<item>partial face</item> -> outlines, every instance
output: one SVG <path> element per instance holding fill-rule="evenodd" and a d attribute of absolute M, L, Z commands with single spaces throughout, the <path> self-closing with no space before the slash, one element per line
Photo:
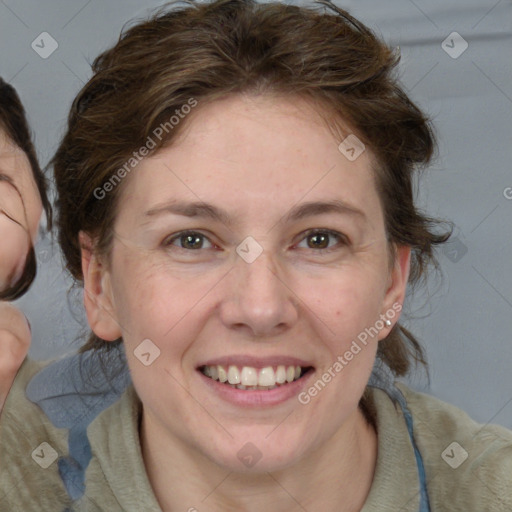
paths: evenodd
<path fill-rule="evenodd" d="M 389 333 L 381 316 L 390 310 L 405 288 L 390 269 L 382 209 L 374 183 L 368 150 L 351 162 L 338 149 L 338 143 L 307 103 L 262 97 L 234 97 L 196 108 L 185 133 L 176 144 L 141 162 L 131 173 L 120 201 L 110 266 L 102 285 L 125 343 L 132 379 L 144 406 L 144 426 L 149 442 L 171 440 L 198 456 L 235 471 L 247 470 L 241 462 L 239 450 L 250 441 L 264 456 L 253 470 L 270 471 L 291 465 L 313 452 L 342 430 L 362 424 L 358 405 L 373 366 L 378 341 Z M 387 316 L 397 322 L 396 309 Z"/>
<path fill-rule="evenodd" d="M 0 290 L 4 290 L 13 285 L 19 280 L 23 272 L 28 251 L 31 243 L 35 243 L 40 219 L 42 212 L 42 203 L 29 161 L 25 154 L 10 141 L 4 132 L 0 130 L 0 238 L 2 242 L 0 246 Z"/>

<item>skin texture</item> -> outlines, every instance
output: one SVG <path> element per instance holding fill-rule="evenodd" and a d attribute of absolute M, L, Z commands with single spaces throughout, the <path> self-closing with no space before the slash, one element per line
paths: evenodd
<path fill-rule="evenodd" d="M 358 405 L 371 372 L 379 340 L 387 335 L 392 327 L 382 329 L 307 406 L 294 397 L 278 405 L 243 408 L 223 400 L 207 386 L 196 368 L 210 359 L 229 356 L 293 356 L 303 359 L 316 368 L 310 386 L 350 347 L 353 340 L 395 304 L 403 302 L 409 267 L 410 249 L 399 247 L 394 267 L 390 264 L 381 206 L 374 182 L 369 149 L 351 163 L 338 149 L 338 142 L 309 104 L 298 98 L 236 96 L 196 108 L 186 121 L 186 129 L 175 143 L 141 162 L 125 181 L 115 225 L 115 237 L 109 260 L 96 256 L 90 236 L 80 233 L 87 316 L 93 331 L 105 340 L 124 339 L 132 379 L 143 404 L 141 446 L 148 475 L 163 510 L 186 510 L 195 506 L 202 511 L 265 511 L 296 510 L 354 511 L 361 509 L 371 485 L 377 454 L 377 433 L 366 423 Z M 169 213 L 149 216 L 144 213 L 172 201 L 207 202 L 227 211 L 232 224 L 203 217 L 189 217 Z M 285 217 L 291 209 L 306 202 L 340 200 L 363 214 L 322 213 L 291 221 Z M 249 235 L 261 245 L 263 253 L 250 264 L 238 256 L 235 248 Z M 149 366 L 142 365 L 133 352 L 144 339 L 149 339 L 160 349 L 160 356 Z M 249 442 L 255 445 L 263 457 L 251 468 L 243 466 L 236 453 Z M 327 248 L 318 249 L 307 231 L 315 228 L 334 230 L 342 235 L 328 239 Z M 185 229 L 202 233 L 198 249 L 184 248 L 182 239 L 172 237 Z"/>
<path fill-rule="evenodd" d="M 2 243 L 0 247 L 0 289 L 6 289 L 16 283 L 22 274 L 30 244 L 35 244 L 42 211 L 42 204 L 29 162 L 25 154 L 8 139 L 4 132 L 0 130 L 0 173 L 14 182 L 0 181 L 0 239 L 9 241 L 9 243 Z"/>
<path fill-rule="evenodd" d="M 0 173 L 12 180 L 12 184 L 5 181 L 0 181 L 0 248 L 0 288 L 5 289 L 16 282 L 22 274 L 30 244 L 35 243 L 42 210 L 42 204 L 29 162 L 25 154 L 10 141 L 0 129 Z M 6 302 L 0 302 L 0 412 L 14 379 L 29 349 L 31 336 L 27 320 L 22 312 Z"/>

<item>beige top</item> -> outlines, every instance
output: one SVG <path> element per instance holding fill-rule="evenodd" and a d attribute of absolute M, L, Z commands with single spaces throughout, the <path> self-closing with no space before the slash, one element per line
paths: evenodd
<path fill-rule="evenodd" d="M 16 378 L 0 418 L 0 511 L 42 511 L 54 512 L 75 511 L 142 512 L 161 511 L 150 485 L 143 463 L 138 433 L 141 403 L 131 385 L 118 401 L 98 415 L 89 426 L 87 431 L 92 450 L 92 456 L 86 474 L 86 490 L 81 500 L 72 505 L 59 475 L 58 460 L 68 454 L 68 430 L 54 427 L 41 409 L 26 398 L 25 389 L 32 376 L 46 364 L 26 359 Z M 432 512 L 512 512 L 512 431 L 493 425 L 480 425 L 473 421 L 462 411 L 431 396 L 416 392 L 402 384 L 396 383 L 405 397 L 414 422 L 414 436 L 425 466 L 428 493 Z M 395 405 L 384 391 L 371 387 L 377 412 L 378 456 L 374 480 L 362 512 L 419 512 L 419 478 L 413 448 L 401 408 Z"/>

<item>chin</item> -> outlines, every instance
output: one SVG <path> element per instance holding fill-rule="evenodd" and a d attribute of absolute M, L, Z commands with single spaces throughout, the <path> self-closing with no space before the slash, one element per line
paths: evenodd
<path fill-rule="evenodd" d="M 303 435 L 301 442 L 298 437 L 295 443 L 288 435 L 283 436 L 288 441 L 284 445 L 282 437 L 269 435 L 273 428 L 265 428 L 265 432 L 249 435 L 237 436 L 220 444 L 214 452 L 211 451 L 211 444 L 203 454 L 217 465 L 231 472 L 250 475 L 264 474 L 270 472 L 280 471 L 297 463 L 303 454 L 304 444 Z"/>

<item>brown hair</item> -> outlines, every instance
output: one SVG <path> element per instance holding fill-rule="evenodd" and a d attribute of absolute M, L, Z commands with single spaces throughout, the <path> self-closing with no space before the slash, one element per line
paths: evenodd
<path fill-rule="evenodd" d="M 45 176 L 39 165 L 23 105 L 15 89 L 0 77 L 0 129 L 4 131 L 8 139 L 26 154 L 36 183 L 47 218 L 47 227 L 51 230 L 52 222 L 52 209 L 47 194 L 48 187 Z M 0 300 L 15 300 L 26 292 L 35 278 L 37 266 L 34 248 L 31 242 L 22 277 L 12 286 L 6 290 L 0 290 Z M 15 186 L 7 176 L 1 175 L 0 180 L 8 181 Z"/>
<path fill-rule="evenodd" d="M 154 132 L 157 127 L 192 98 L 202 104 L 237 93 L 299 95 L 317 104 L 333 120 L 348 124 L 376 157 L 376 183 L 383 205 L 390 248 L 400 244 L 412 247 L 411 286 L 421 281 L 430 265 L 438 267 L 432 247 L 447 240 L 450 234 L 433 232 L 437 222 L 423 215 L 415 208 L 412 183 L 415 170 L 429 163 L 436 145 L 428 118 L 406 97 L 393 73 L 400 58 L 364 25 L 326 0 L 316 2 L 334 12 L 322 13 L 314 9 L 276 3 L 260 4 L 252 0 L 217 0 L 163 11 L 125 31 L 115 46 L 98 57 L 93 64 L 94 75 L 77 96 L 70 111 L 68 130 L 53 160 L 58 193 L 59 239 L 69 270 L 77 281 L 83 281 L 78 233 L 81 229 L 97 238 L 97 253 L 108 256 L 113 237 L 112 228 L 123 183 L 99 200 L 94 193 L 113 177 Z M 397 375 L 406 375 L 412 360 L 425 363 L 421 347 L 413 335 L 397 323 L 386 339 L 379 343 L 378 356 Z M 183 130 L 184 121 L 163 135 L 162 144 L 169 144 Z M 82 351 L 104 347 L 107 343 L 92 334 Z"/>

